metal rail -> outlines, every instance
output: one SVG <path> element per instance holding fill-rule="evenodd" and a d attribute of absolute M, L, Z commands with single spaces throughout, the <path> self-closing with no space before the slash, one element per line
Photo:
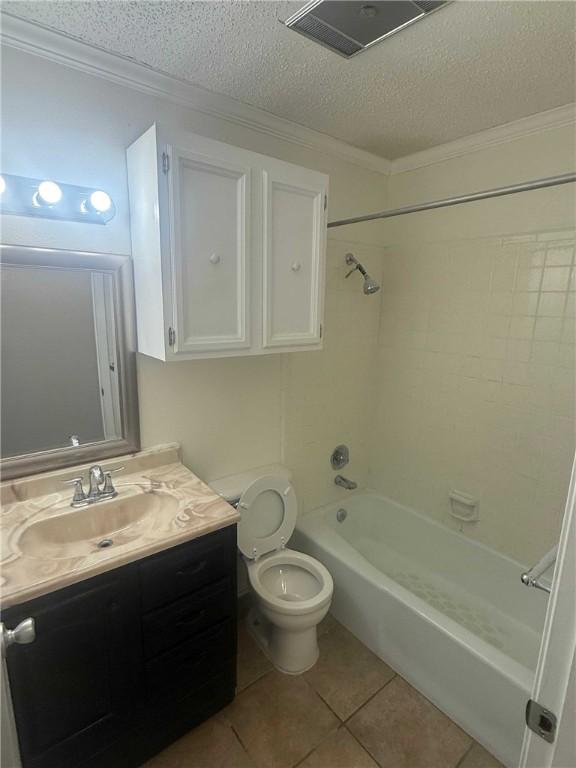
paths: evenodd
<path fill-rule="evenodd" d="M 576 182 L 576 173 L 568 173 L 562 175 L 554 176 L 517 184 L 439 200 L 393 209 L 381 211 L 376 213 L 329 222 L 327 226 L 331 228 L 380 219 L 385 219 L 417 212 L 431 210 L 474 202 L 481 200 L 498 197 Z"/>
<path fill-rule="evenodd" d="M 550 593 L 551 591 L 550 587 L 540 582 L 540 576 L 554 564 L 556 560 L 558 548 L 556 544 L 551 550 L 542 557 L 540 561 L 521 575 L 521 580 L 524 585 L 536 588 Z"/>

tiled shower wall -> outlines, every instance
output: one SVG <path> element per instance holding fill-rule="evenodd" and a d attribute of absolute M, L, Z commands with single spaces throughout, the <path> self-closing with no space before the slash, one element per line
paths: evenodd
<path fill-rule="evenodd" d="M 379 340 L 378 405 L 372 452 L 371 486 L 457 529 L 461 525 L 450 518 L 448 493 L 452 488 L 465 492 L 480 500 L 480 522 L 463 525 L 465 533 L 524 562 L 536 560 L 557 541 L 574 450 L 575 356 L 575 232 L 550 231 L 535 234 L 390 246 L 384 259 L 382 307 Z"/>
<path fill-rule="evenodd" d="M 350 251 L 360 260 L 371 275 L 380 282 L 383 262 L 383 249 L 366 244 L 329 239 L 327 248 L 326 297 L 323 350 L 312 354 L 308 352 L 283 355 L 283 462 L 292 469 L 300 510 L 305 512 L 330 501 L 346 498 L 348 492 L 334 485 L 335 474 L 330 465 L 330 455 L 336 444 L 345 443 L 350 447 L 350 463 L 342 472 L 363 487 L 368 483 L 370 436 L 373 429 L 379 320 L 382 292 L 368 296 L 363 293 L 363 283 L 359 273 L 344 279 L 350 268 L 345 265 L 345 254 Z"/>

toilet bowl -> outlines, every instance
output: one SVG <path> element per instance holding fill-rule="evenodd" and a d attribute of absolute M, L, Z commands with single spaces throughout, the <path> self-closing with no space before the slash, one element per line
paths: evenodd
<path fill-rule="evenodd" d="M 319 654 L 316 634 L 317 625 L 326 615 L 330 607 L 333 591 L 332 577 L 326 568 L 312 557 L 288 548 L 248 563 L 248 572 L 250 583 L 258 600 L 257 609 L 248 617 L 249 625 L 258 642 L 279 670 L 292 674 L 299 674 L 309 669 L 316 663 Z"/>
<path fill-rule="evenodd" d="M 277 669 L 288 674 L 299 674 L 311 668 L 318 660 L 317 626 L 329 610 L 333 592 L 333 582 L 329 571 L 314 558 L 286 547 L 296 523 L 297 503 L 289 472 L 285 467 L 275 465 L 262 470 L 221 479 L 211 483 L 212 487 L 237 508 L 241 516 L 238 526 L 238 546 L 246 563 L 250 585 L 255 597 L 255 605 L 248 615 L 248 627 L 258 644 Z"/>

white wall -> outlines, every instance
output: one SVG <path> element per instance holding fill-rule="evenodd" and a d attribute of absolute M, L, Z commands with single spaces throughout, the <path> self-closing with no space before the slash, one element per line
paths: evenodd
<path fill-rule="evenodd" d="M 459 525 L 450 519 L 448 493 L 453 487 L 480 499 L 481 522 L 465 526 L 465 533 L 525 562 L 538 559 L 558 538 L 574 448 L 574 382 L 575 276 L 574 187 L 570 185 L 390 220 L 387 230 L 379 345 L 378 416 L 373 436 L 370 484 L 455 528 Z M 571 171 L 575 167 L 573 127 L 552 130 L 391 177 L 389 190 L 392 207 Z"/>
<path fill-rule="evenodd" d="M 378 243 L 378 229 L 351 228 L 345 235 L 351 242 L 342 243 L 335 236 L 329 241 L 326 352 L 166 364 L 139 355 L 138 364 L 142 446 L 169 440 L 181 441 L 185 462 L 207 479 L 284 459 L 293 463 L 302 509 L 343 491 L 333 486 L 329 455 L 338 442 L 350 443 L 356 480 L 366 480 L 367 456 L 362 426 L 366 412 L 366 390 L 374 357 L 365 352 L 374 339 L 380 297 L 363 297 L 359 278 L 344 281 L 344 254 L 349 249 L 367 256 L 378 273 L 380 262 L 378 249 L 357 243 Z M 105 188 L 114 198 L 118 211 L 114 220 L 104 227 L 4 216 L 2 240 L 9 243 L 124 253 L 130 252 L 125 148 L 156 120 L 206 135 L 330 174 L 330 218 L 339 218 L 386 205 L 386 177 L 324 154 L 176 105 L 13 49 L 5 48 L 2 63 L 2 169 L 7 173 L 53 178 L 66 182 Z M 326 412 L 342 414 L 339 418 L 326 418 Z"/>

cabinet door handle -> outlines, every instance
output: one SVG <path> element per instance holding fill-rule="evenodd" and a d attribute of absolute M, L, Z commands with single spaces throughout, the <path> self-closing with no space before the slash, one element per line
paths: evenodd
<path fill-rule="evenodd" d="M 291 266 L 292 271 L 294 272 L 298 272 L 301 268 L 301 266 L 302 266 L 300 262 L 294 262 Z"/>
<path fill-rule="evenodd" d="M 1 625 L 2 647 L 4 649 L 9 647 L 14 644 L 29 644 L 35 641 L 36 637 L 35 630 L 35 622 L 33 618 L 27 618 L 19 623 L 14 629 L 10 630 Z"/>
<path fill-rule="evenodd" d="M 192 576 L 197 574 L 201 572 L 205 568 L 207 564 L 206 560 L 199 561 L 201 562 L 191 564 L 177 571 L 177 576 Z"/>

